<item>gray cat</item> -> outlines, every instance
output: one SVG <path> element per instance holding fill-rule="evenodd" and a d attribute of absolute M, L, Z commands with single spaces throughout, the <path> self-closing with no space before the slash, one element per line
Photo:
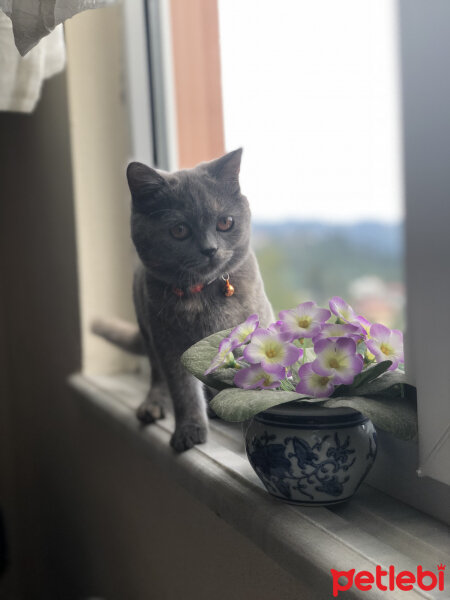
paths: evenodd
<path fill-rule="evenodd" d="M 151 389 L 136 414 L 143 423 L 150 423 L 164 416 L 164 399 L 171 396 L 177 424 L 170 443 L 176 451 L 181 452 L 206 441 L 208 424 L 205 399 L 200 383 L 182 367 L 180 357 L 184 351 L 203 337 L 238 324 L 254 313 L 258 313 L 262 326 L 274 321 L 272 310 L 265 293 L 255 256 L 250 248 L 250 211 L 247 199 L 240 193 L 239 174 L 242 150 L 238 149 L 210 162 L 203 163 L 194 168 L 169 174 L 158 171 L 135 161 L 128 166 L 127 175 L 132 198 L 131 233 L 141 264 L 135 273 L 133 295 L 140 332 L 140 340 L 127 331 L 113 330 L 105 324 L 97 323 L 95 332 L 132 351 L 144 348 L 152 367 Z"/>

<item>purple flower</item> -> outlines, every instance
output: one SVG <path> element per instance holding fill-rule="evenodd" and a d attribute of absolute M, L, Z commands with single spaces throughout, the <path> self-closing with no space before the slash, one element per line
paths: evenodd
<path fill-rule="evenodd" d="M 268 330 L 272 332 L 280 332 L 284 331 L 285 325 L 283 321 L 278 320 L 278 321 L 269 325 Z"/>
<path fill-rule="evenodd" d="M 213 359 L 209 367 L 204 373 L 205 376 L 216 370 L 220 367 L 224 365 L 228 362 L 234 362 L 234 357 L 232 351 L 236 346 L 236 342 L 231 340 L 230 338 L 225 338 L 220 342 L 217 355 Z"/>
<path fill-rule="evenodd" d="M 331 312 L 344 322 L 350 322 L 357 318 L 353 308 L 340 297 L 334 296 L 329 302 Z"/>
<path fill-rule="evenodd" d="M 257 364 L 261 363 L 262 368 L 268 373 L 274 374 L 281 378 L 285 378 L 286 368 L 293 364 L 303 355 L 303 351 L 289 342 L 291 338 L 290 333 L 283 332 L 269 331 L 268 329 L 258 328 L 253 334 L 249 345 L 245 347 L 243 355 L 246 361 L 252 364 Z"/>
<path fill-rule="evenodd" d="M 277 375 L 265 372 L 261 365 L 250 365 L 252 366 L 240 370 L 235 374 L 234 381 L 235 385 L 244 389 L 273 389 L 279 387 L 280 383 L 279 379 L 277 379 Z"/>
<path fill-rule="evenodd" d="M 386 360 L 391 360 L 393 364 L 388 370 L 395 370 L 399 364 L 404 362 L 403 341 L 403 335 L 401 331 L 395 329 L 391 330 L 381 324 L 373 324 L 370 329 L 370 339 L 366 342 L 368 350 L 375 356 L 377 363 Z"/>
<path fill-rule="evenodd" d="M 330 396 L 334 390 L 333 375 L 328 376 L 320 375 L 314 372 L 312 368 L 312 363 L 306 363 L 300 367 L 298 374 L 299 374 L 300 380 L 296 387 L 296 392 L 318 398 Z"/>
<path fill-rule="evenodd" d="M 352 325 L 356 326 L 360 329 L 361 335 L 362 335 L 366 338 L 369 334 L 371 325 L 370 321 L 369 321 L 362 316 L 356 316 L 351 322 Z"/>
<path fill-rule="evenodd" d="M 281 311 L 278 316 L 285 324 L 284 331 L 290 331 L 293 340 L 301 338 L 312 338 L 320 331 L 322 324 L 330 318 L 331 314 L 329 310 L 320 308 L 313 302 L 304 302 L 293 309 Z"/>
<path fill-rule="evenodd" d="M 361 335 L 365 338 L 368 336 L 371 324 L 369 321 L 362 316 L 356 314 L 353 308 L 341 298 L 336 296 L 329 301 L 329 305 L 332 312 L 335 315 L 343 322 L 358 327 Z"/>
<path fill-rule="evenodd" d="M 240 324 L 231 331 L 229 337 L 232 342 L 236 342 L 235 348 L 241 346 L 250 340 L 250 338 L 254 331 L 258 328 L 259 324 L 259 318 L 257 314 L 253 314 L 247 318 L 244 322 Z"/>
<path fill-rule="evenodd" d="M 334 384 L 351 384 L 356 374 L 360 373 L 363 367 L 363 360 L 362 356 L 356 353 L 356 345 L 355 341 L 349 338 L 339 338 L 336 340 L 320 340 L 313 346 L 317 357 L 312 364 L 313 371 L 319 375 L 326 376 L 334 376 Z"/>
<path fill-rule="evenodd" d="M 358 326 L 350 324 L 326 323 L 322 327 L 318 334 L 312 339 L 314 343 L 322 339 L 336 339 L 340 337 L 345 337 L 353 339 L 356 343 L 361 338 L 360 329 Z"/>

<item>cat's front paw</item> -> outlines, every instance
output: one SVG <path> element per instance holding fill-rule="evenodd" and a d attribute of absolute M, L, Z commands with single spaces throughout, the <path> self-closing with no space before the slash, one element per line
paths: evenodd
<path fill-rule="evenodd" d="M 182 452 L 187 450 L 198 444 L 205 443 L 207 438 L 207 426 L 193 423 L 185 423 L 177 427 L 171 439 L 171 446 L 178 452 Z"/>
<path fill-rule="evenodd" d="M 164 401 L 168 394 L 167 389 L 163 384 L 157 384 L 152 386 L 148 393 L 146 398 L 137 409 L 136 414 L 137 417 L 142 424 L 147 425 L 153 423 L 157 420 L 165 417 Z"/>
<path fill-rule="evenodd" d="M 136 412 L 136 416 L 142 424 L 147 425 L 153 423 L 157 420 L 165 418 L 165 414 L 164 407 L 160 403 L 152 401 L 146 399 L 138 408 Z"/>

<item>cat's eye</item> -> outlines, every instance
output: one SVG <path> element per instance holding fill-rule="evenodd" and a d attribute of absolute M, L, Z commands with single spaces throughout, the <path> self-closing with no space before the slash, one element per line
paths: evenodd
<path fill-rule="evenodd" d="M 183 240 L 187 238 L 191 235 L 191 230 L 189 226 L 187 224 L 183 223 L 179 223 L 170 229 L 170 233 L 174 238 L 179 240 Z"/>
<path fill-rule="evenodd" d="M 220 217 L 217 221 L 216 229 L 223 232 L 228 231 L 232 228 L 234 224 L 234 220 L 232 216 L 223 216 L 225 217 Z"/>

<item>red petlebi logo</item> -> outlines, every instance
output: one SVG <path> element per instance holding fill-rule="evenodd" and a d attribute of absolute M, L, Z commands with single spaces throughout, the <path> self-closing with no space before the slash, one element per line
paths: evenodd
<path fill-rule="evenodd" d="M 375 575 L 369 571 L 362 571 L 355 573 L 355 569 L 351 569 L 347 571 L 338 571 L 334 569 L 330 570 L 333 580 L 333 596 L 337 597 L 340 591 L 347 591 L 354 585 L 358 590 L 365 591 L 371 590 L 374 586 L 383 591 L 392 591 L 396 589 L 404 591 L 412 590 L 415 583 L 422 590 L 429 591 L 435 589 L 442 591 L 444 590 L 444 574 L 446 565 L 440 564 L 437 567 L 437 575 L 435 572 L 423 569 L 422 565 L 418 565 L 416 573 L 409 571 L 401 571 L 396 573 L 393 565 L 389 566 L 387 571 L 383 570 L 381 566 L 376 565 Z"/>

